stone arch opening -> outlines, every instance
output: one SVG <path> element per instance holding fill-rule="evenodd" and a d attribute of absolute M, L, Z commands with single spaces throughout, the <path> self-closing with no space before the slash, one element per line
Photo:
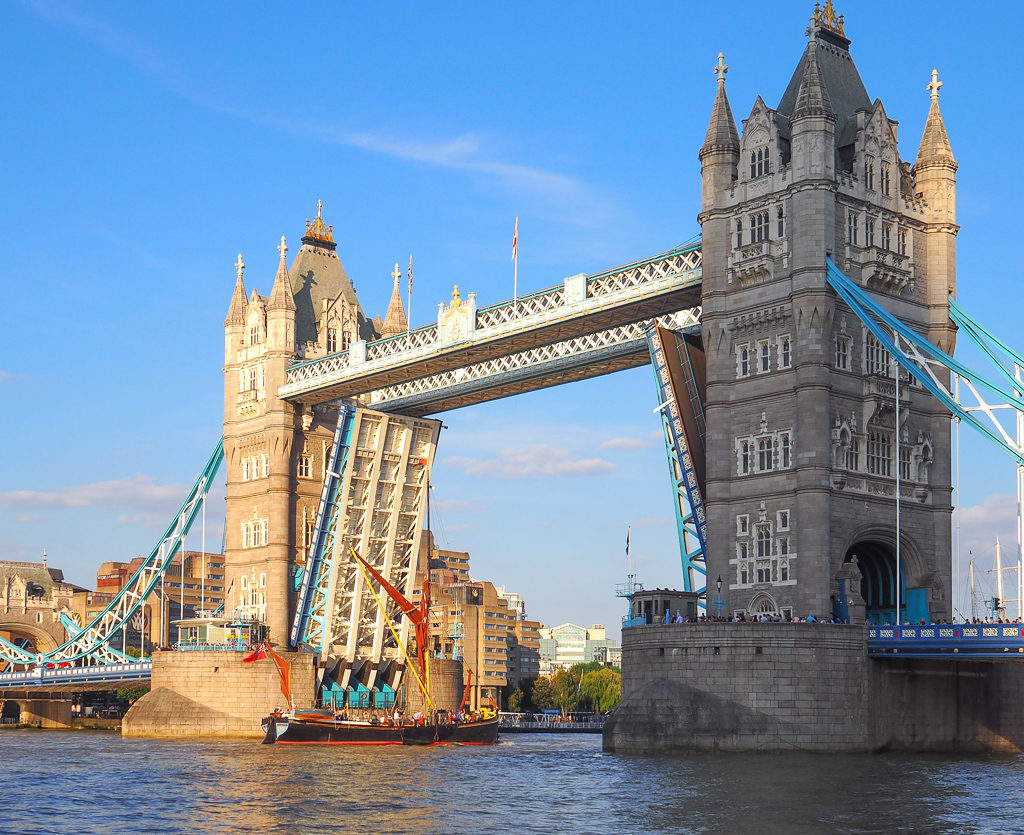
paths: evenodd
<path fill-rule="evenodd" d="M 761 592 L 753 597 L 748 606 L 748 614 L 756 618 L 762 615 L 774 616 L 778 613 L 777 605 L 772 596 L 766 592 Z"/>
<path fill-rule="evenodd" d="M 896 623 L 896 558 L 894 545 L 879 539 L 862 539 L 853 544 L 846 552 L 844 562 L 850 562 L 855 556 L 861 575 L 860 592 L 864 602 L 867 622 L 877 624 Z M 907 588 L 908 568 L 906 555 L 901 555 L 900 576 L 900 602 L 901 614 L 899 622 L 918 622 L 921 618 L 928 619 L 926 594 L 924 589 Z"/>
<path fill-rule="evenodd" d="M 21 706 L 17 701 L 8 699 L 3 702 L 2 710 L 0 710 L 0 720 L 4 724 L 19 724 L 21 720 Z"/>

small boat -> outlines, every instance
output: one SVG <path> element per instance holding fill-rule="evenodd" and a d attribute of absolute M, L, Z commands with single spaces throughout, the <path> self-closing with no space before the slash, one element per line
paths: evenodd
<path fill-rule="evenodd" d="M 496 743 L 498 733 L 498 720 L 497 715 L 458 721 L 453 717 L 435 713 L 430 720 L 418 723 L 409 721 L 395 723 L 391 720 L 376 725 L 368 721 L 337 718 L 330 710 L 300 710 L 293 713 L 274 713 L 263 720 L 264 744 L 390 745 L 441 745 L 446 744 L 483 745 Z"/>

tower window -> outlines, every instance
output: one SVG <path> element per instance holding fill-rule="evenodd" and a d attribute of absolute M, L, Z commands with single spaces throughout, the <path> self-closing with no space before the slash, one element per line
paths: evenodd
<path fill-rule="evenodd" d="M 777 237 L 781 239 L 785 234 L 784 211 L 782 205 L 777 208 Z"/>
<path fill-rule="evenodd" d="M 769 524 L 757 525 L 756 538 L 757 548 L 756 553 L 758 558 L 765 558 L 771 556 L 771 528 Z M 759 576 L 758 582 L 767 582 L 767 576 L 763 579 Z"/>
<path fill-rule="evenodd" d="M 791 367 L 792 358 L 791 353 L 791 338 L 787 333 L 778 337 L 778 364 L 780 368 L 787 368 Z"/>
<path fill-rule="evenodd" d="M 866 374 L 875 374 L 887 377 L 890 376 L 890 354 L 872 333 L 867 332 L 865 339 L 865 362 L 864 369 Z"/>
<path fill-rule="evenodd" d="M 773 470 L 773 463 L 774 453 L 772 439 L 770 436 L 758 439 L 758 472 L 767 472 Z"/>
<path fill-rule="evenodd" d="M 779 433 L 779 468 L 788 469 L 791 465 L 791 438 L 788 432 Z"/>
<path fill-rule="evenodd" d="M 333 328 L 327 328 L 327 350 L 330 354 L 336 352 L 338 349 L 337 329 Z"/>
<path fill-rule="evenodd" d="M 737 219 L 736 224 L 736 247 L 738 248 L 743 245 L 743 225 L 741 219 Z"/>
<path fill-rule="evenodd" d="M 855 472 L 860 470 L 860 439 L 856 437 L 852 437 L 846 452 L 846 468 Z"/>
<path fill-rule="evenodd" d="M 750 169 L 751 179 L 765 175 L 770 173 L 770 158 L 768 148 L 762 148 L 751 152 Z"/>
<path fill-rule="evenodd" d="M 256 325 L 250 326 L 249 339 L 249 345 L 256 345 L 258 341 L 258 329 Z"/>
<path fill-rule="evenodd" d="M 742 377 L 747 377 L 750 373 L 750 350 L 749 345 L 744 344 L 737 348 L 737 376 Z"/>
<path fill-rule="evenodd" d="M 865 161 L 864 174 L 865 183 L 867 190 L 874 190 L 874 166 L 872 161 Z"/>
<path fill-rule="evenodd" d="M 752 214 L 751 218 L 750 243 L 762 242 L 769 239 L 769 213 L 766 211 Z"/>
<path fill-rule="evenodd" d="M 884 196 L 890 196 L 890 172 L 888 164 L 883 163 L 880 168 L 880 175 L 881 191 Z"/>
<path fill-rule="evenodd" d="M 883 476 L 892 476 L 892 439 L 888 432 L 871 432 L 868 437 L 866 461 L 868 474 Z"/>
<path fill-rule="evenodd" d="M 835 342 L 835 367 L 839 370 L 848 370 L 849 364 L 850 338 L 845 336 L 837 336 Z"/>
<path fill-rule="evenodd" d="M 752 467 L 752 451 L 750 442 L 746 440 L 739 441 L 739 472 L 741 475 L 750 474 Z"/>
<path fill-rule="evenodd" d="M 312 478 L 312 455 L 305 454 L 300 457 L 298 464 L 298 477 L 307 478 Z"/>
<path fill-rule="evenodd" d="M 847 210 L 847 229 L 846 240 L 847 244 L 858 245 L 858 220 L 857 213 L 851 210 Z"/>
<path fill-rule="evenodd" d="M 758 373 L 767 373 L 770 369 L 770 349 L 768 340 L 762 340 L 758 342 Z"/>
<path fill-rule="evenodd" d="M 891 249 L 891 225 L 887 223 L 883 223 L 881 227 L 881 248 L 887 251 Z"/>
<path fill-rule="evenodd" d="M 905 256 L 907 252 L 907 235 L 906 230 L 899 230 L 899 254 Z"/>
<path fill-rule="evenodd" d="M 865 245 L 868 247 L 874 247 L 875 231 L 875 221 L 872 217 L 868 216 L 865 221 Z"/>

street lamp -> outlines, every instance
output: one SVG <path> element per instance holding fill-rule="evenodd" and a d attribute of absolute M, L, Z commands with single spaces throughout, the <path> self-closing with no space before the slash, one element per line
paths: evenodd
<path fill-rule="evenodd" d="M 721 598 L 721 593 L 723 582 L 721 575 L 719 575 L 716 582 L 717 591 L 718 595 L 715 604 L 718 610 L 717 616 L 721 617 L 723 602 Z"/>

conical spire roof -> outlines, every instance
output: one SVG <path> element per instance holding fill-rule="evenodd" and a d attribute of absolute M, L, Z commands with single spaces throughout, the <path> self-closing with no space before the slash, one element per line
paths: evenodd
<path fill-rule="evenodd" d="M 296 310 L 295 302 L 291 290 L 291 284 L 286 262 L 286 254 L 288 249 L 285 236 L 281 236 L 281 243 L 278 248 L 280 253 L 280 262 L 268 303 L 268 310 L 280 309 L 289 310 Z"/>
<path fill-rule="evenodd" d="M 228 313 L 224 325 L 244 325 L 248 304 L 243 279 L 244 263 L 240 252 L 235 266 L 237 274 L 236 283 Z"/>
<path fill-rule="evenodd" d="M 927 87 L 931 95 L 930 107 L 915 166 L 918 167 L 925 163 L 947 163 L 956 166 L 951 147 L 944 125 L 939 106 L 939 88 L 943 85 L 938 79 L 938 70 L 932 69 L 932 81 Z"/>
<path fill-rule="evenodd" d="M 738 133 L 725 88 L 725 75 L 728 71 L 728 66 L 724 62 L 724 54 L 719 52 L 718 61 L 714 69 L 718 77 L 717 91 L 704 143 L 699 151 L 702 158 L 706 153 L 721 150 L 738 152 L 740 146 Z"/>
<path fill-rule="evenodd" d="M 812 37 L 808 43 L 804 65 L 796 97 L 792 118 L 795 119 L 806 116 L 825 116 L 836 120 L 836 114 L 832 107 L 831 101 L 828 90 L 824 83 L 817 57 L 818 40 Z"/>
<path fill-rule="evenodd" d="M 386 315 L 381 330 L 381 336 L 385 338 L 403 333 L 409 329 L 399 286 L 399 280 L 401 272 L 396 262 L 393 274 L 394 282 L 393 290 Z"/>

